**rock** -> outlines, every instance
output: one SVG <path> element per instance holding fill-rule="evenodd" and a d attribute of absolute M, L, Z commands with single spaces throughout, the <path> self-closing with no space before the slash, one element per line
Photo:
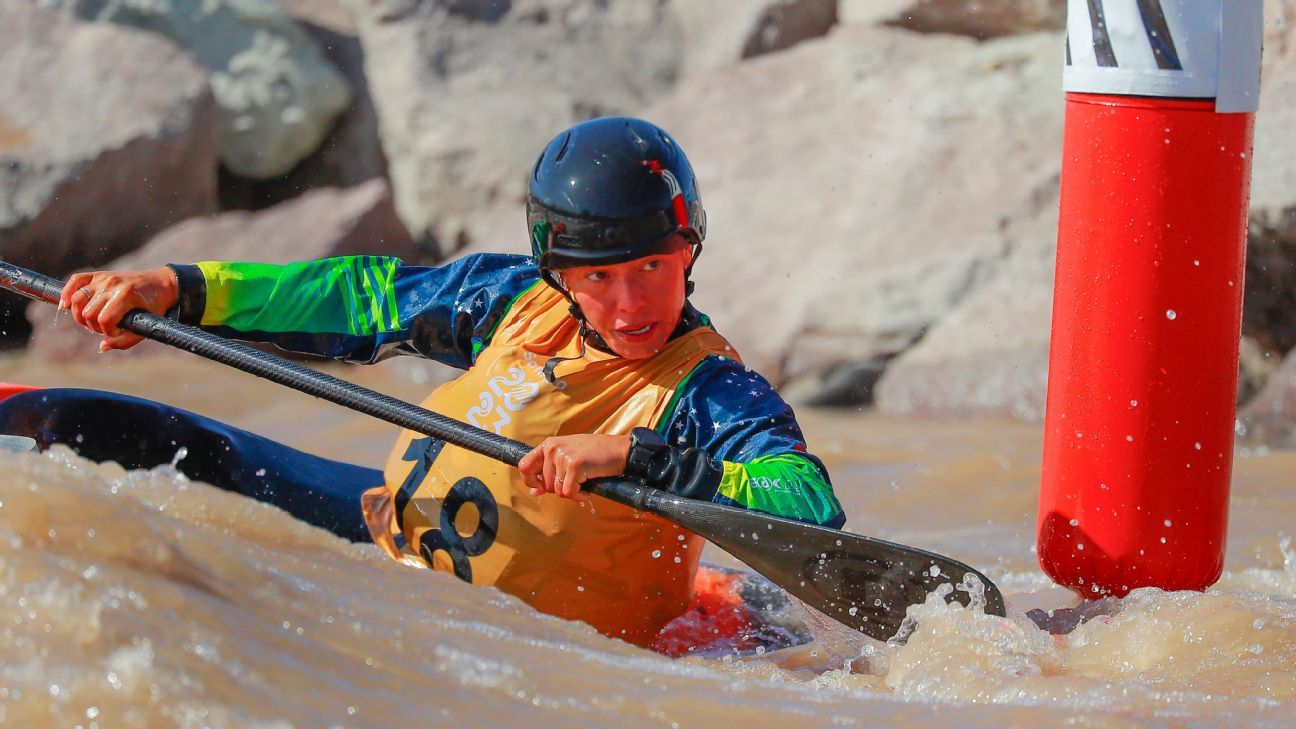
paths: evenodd
<path fill-rule="evenodd" d="M 793 380 L 780 388 L 780 393 L 790 404 L 817 407 L 841 407 L 871 405 L 874 399 L 874 388 L 886 369 L 886 362 L 881 360 L 868 360 L 860 362 L 851 362 L 825 372 L 808 374 Z"/>
<path fill-rule="evenodd" d="M 995 277 L 953 308 L 917 343 L 894 360 L 876 388 L 878 410 L 893 415 L 935 417 L 965 417 L 1003 414 L 1030 421 L 1042 420 L 1046 395 L 1058 202 L 1057 177 L 1042 188 L 1036 200 L 1005 233 L 1012 251 L 999 267 Z"/>
<path fill-rule="evenodd" d="M 679 71 L 682 45 L 679 25 L 664 5 L 640 0 L 517 0 L 513 2 L 468 2 L 395 0 L 351 0 L 349 6 L 357 22 L 399 213 L 417 240 L 444 254 L 485 237 L 499 216 L 520 216 L 526 188 L 526 175 L 547 140 L 571 123 L 604 114 L 632 112 L 669 92 Z"/>
<path fill-rule="evenodd" d="M 60 277 L 75 267 L 102 263 L 135 248 L 158 231 L 181 219 L 215 210 L 217 113 L 203 70 L 169 42 L 136 30 L 88 23 L 23 2 L 0 2 L 0 147 L 0 254 L 5 260 Z M 10 317 L 2 328 L 20 341 L 26 333 Z M 19 312 L 23 305 L 14 301 L 9 307 Z"/>
<path fill-rule="evenodd" d="M 147 3 L 112 0 L 37 0 L 41 5 L 69 10 L 84 18 L 131 26 L 162 34 L 188 50 L 211 74 L 211 85 L 221 109 L 221 161 L 239 176 L 261 179 L 282 175 L 317 148 L 338 114 L 345 109 L 350 98 L 346 82 L 324 59 L 316 43 L 289 18 L 274 0 L 151 0 Z"/>
<path fill-rule="evenodd" d="M 671 11 L 678 17 L 684 36 L 684 71 L 692 73 L 734 63 L 740 60 L 788 48 L 802 41 L 825 35 L 838 21 L 838 0 L 708 0 L 702 3 L 695 0 L 672 0 Z"/>
<path fill-rule="evenodd" d="M 1278 369 L 1283 359 L 1282 353 L 1266 348 L 1250 336 L 1243 336 L 1240 343 L 1239 360 L 1239 372 L 1237 402 L 1239 409 L 1244 409 L 1247 405 L 1264 387 Z"/>
<path fill-rule="evenodd" d="M 1239 411 L 1237 432 L 1239 437 L 1247 442 L 1277 448 L 1291 449 L 1296 447 L 1296 354 L 1289 353 L 1257 394 Z"/>
<path fill-rule="evenodd" d="M 1288 208 L 1260 207 L 1252 210 L 1249 221 L 1245 274 L 1244 319 L 1244 332 L 1266 350 L 1286 352 L 1296 346 L 1296 204 Z M 1296 191 L 1293 191 L 1293 203 L 1296 203 Z"/>
<path fill-rule="evenodd" d="M 1045 395 L 1050 322 L 1057 193 L 1043 189 L 1035 212 L 1018 219 L 1010 229 L 1034 230 L 1017 242 L 1002 275 L 952 309 L 916 346 L 895 358 L 877 388 L 878 407 L 886 413 L 955 416 L 1007 413 L 1030 421 L 1042 418 Z M 1296 301 L 1289 293 L 1296 284 L 1296 177 L 1282 154 L 1264 154 L 1261 149 L 1283 149 L 1296 119 L 1292 112 L 1294 71 L 1287 35 L 1273 28 L 1296 17 L 1295 3 L 1269 3 L 1285 5 L 1284 12 L 1267 12 L 1271 33 L 1266 39 L 1266 64 L 1257 125 L 1255 168 L 1248 256 L 1243 351 L 1239 381 L 1239 402 L 1245 402 L 1268 379 L 1277 355 L 1296 344 L 1296 329 L 1292 324 Z"/>
<path fill-rule="evenodd" d="M 266 180 L 256 180 L 227 173 L 221 179 L 221 202 L 224 209 L 262 209 L 285 201 L 307 190 L 322 187 L 349 187 L 373 178 L 387 176 L 387 165 L 379 137 L 377 120 L 364 71 L 364 55 L 355 26 L 339 0 L 281 0 L 286 10 L 317 43 L 328 61 L 339 70 L 348 83 L 351 97 L 350 103 L 331 128 L 318 148 L 284 175 Z"/>
<path fill-rule="evenodd" d="M 1292 0 L 1267 0 L 1265 4 L 1265 28 L 1261 94 L 1255 126 L 1244 306 L 1244 333 L 1239 384 L 1239 435 L 1250 442 L 1279 447 L 1296 447 L 1296 357 L 1289 352 L 1296 346 L 1296 300 L 1291 291 L 1296 282 L 1296 174 L 1285 152 L 1296 124 L 1296 7 Z M 1281 356 L 1281 365 L 1273 364 Z"/>
<path fill-rule="evenodd" d="M 844 24 L 857 24 L 874 25 L 882 23 L 898 16 L 900 12 L 913 4 L 913 0 L 839 0 L 838 14 L 840 22 Z"/>
<path fill-rule="evenodd" d="M 956 0 L 917 0 L 891 17 L 887 22 L 892 25 L 921 33 L 946 33 L 963 35 L 983 40 L 997 37 L 1042 31 L 1060 31 L 1065 29 L 1067 0 Z"/>
<path fill-rule="evenodd" d="M 1255 125 L 1251 196 L 1251 211 L 1262 213 L 1267 222 L 1274 223 L 1280 219 L 1284 211 L 1296 205 L 1296 170 L 1285 151 L 1289 147 L 1293 129 L 1296 125 L 1296 3 L 1291 0 L 1267 0 L 1265 8 L 1266 25 L 1259 105 Z"/>
<path fill-rule="evenodd" d="M 280 5 L 293 19 L 302 24 L 326 29 L 336 34 L 353 37 L 357 36 L 357 27 L 343 0 L 278 0 Z"/>
<path fill-rule="evenodd" d="M 346 190 L 314 190 L 295 200 L 261 212 L 229 212 L 211 217 L 190 219 L 163 232 L 139 250 L 110 263 L 105 269 L 138 269 L 203 260 L 245 260 L 272 263 L 283 263 L 342 255 L 392 255 L 417 263 L 419 254 L 409 234 L 397 218 L 389 189 L 384 180 L 376 179 Z M 35 355 L 58 360 L 90 356 L 97 350 L 98 338 L 78 328 L 66 316 L 54 327 L 50 306 L 36 302 L 28 312 L 34 331 L 29 350 Z M 167 347 L 147 342 L 129 351 L 145 354 L 167 351 Z"/>
<path fill-rule="evenodd" d="M 1296 119 L 1296 2 L 1289 0 L 1266 0 L 1264 50 L 1260 107 L 1256 116 L 1244 316 L 1244 329 L 1258 341 L 1243 344 L 1241 358 L 1243 378 L 1240 387 L 1251 381 L 1263 381 L 1257 393 L 1240 407 L 1237 434 L 1246 442 L 1278 448 L 1296 448 L 1296 355 L 1289 350 L 1273 373 L 1265 376 L 1280 353 L 1296 345 L 1289 306 L 1292 269 L 1296 258 L 1296 174 L 1286 153 Z"/>
<path fill-rule="evenodd" d="M 709 221 L 707 246 L 696 268 L 697 301 L 753 367 L 780 384 L 806 374 L 828 372 L 852 362 L 888 360 L 907 349 L 948 312 L 996 274 L 1014 244 L 1005 223 L 1048 207 L 1040 190 L 1055 189 L 1061 138 L 1060 35 L 1035 35 L 980 44 L 961 37 L 913 34 L 888 28 L 840 25 L 826 38 L 683 81 L 673 96 L 643 113 L 676 135 L 696 168 Z"/>

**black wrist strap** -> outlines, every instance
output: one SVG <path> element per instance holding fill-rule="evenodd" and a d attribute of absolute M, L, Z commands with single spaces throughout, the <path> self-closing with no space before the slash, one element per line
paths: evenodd
<path fill-rule="evenodd" d="M 710 502 L 718 489 L 723 475 L 723 467 L 702 449 L 692 448 L 681 451 L 665 444 L 661 436 L 654 431 L 646 428 L 636 428 L 631 434 L 631 445 L 625 475 L 651 486 L 672 492 L 678 495 Z"/>
<path fill-rule="evenodd" d="M 627 458 L 627 463 L 624 475 L 640 481 L 648 481 L 651 476 L 653 463 L 664 451 L 670 449 L 656 431 L 648 428 L 639 427 L 632 430 L 630 435 L 631 445 Z"/>

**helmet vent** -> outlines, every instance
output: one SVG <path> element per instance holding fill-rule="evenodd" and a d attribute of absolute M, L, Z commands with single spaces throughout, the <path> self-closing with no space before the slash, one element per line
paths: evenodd
<path fill-rule="evenodd" d="M 566 134 L 563 139 L 562 145 L 555 155 L 554 160 L 556 162 L 562 162 L 569 148 L 571 139 L 571 134 Z"/>

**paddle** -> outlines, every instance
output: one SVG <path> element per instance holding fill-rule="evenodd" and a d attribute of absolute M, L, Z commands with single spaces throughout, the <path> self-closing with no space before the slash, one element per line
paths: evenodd
<path fill-rule="evenodd" d="M 953 559 L 915 548 L 727 506 L 685 498 L 642 484 L 614 478 L 588 481 L 583 488 L 605 498 L 668 519 L 714 543 L 812 607 L 878 640 L 894 637 L 909 605 L 919 603 L 943 584 L 963 582 L 969 574 L 983 585 L 986 611 L 1003 617 L 1005 610 L 1001 593 L 984 575 Z M 150 339 L 171 345 L 514 466 L 531 450 L 529 446 L 286 360 L 144 311 L 135 309 L 124 318 L 120 327 Z M 35 300 L 56 304 L 63 285 L 60 281 L 0 261 L 0 286 Z M 966 606 L 972 600 L 969 592 L 956 589 L 951 596 Z"/>

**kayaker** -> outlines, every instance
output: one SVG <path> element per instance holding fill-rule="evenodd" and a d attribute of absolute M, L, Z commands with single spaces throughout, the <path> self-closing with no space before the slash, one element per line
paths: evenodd
<path fill-rule="evenodd" d="M 401 433 L 378 486 L 364 494 L 366 523 L 373 540 L 395 558 L 452 572 L 474 584 L 495 585 L 547 613 L 587 622 L 606 634 L 644 646 L 686 607 L 702 546 L 698 538 L 663 520 L 609 502 L 579 499 L 582 481 L 603 476 L 629 476 L 683 495 L 839 528 L 845 520 L 823 464 L 809 452 L 792 411 L 762 376 L 751 371 L 687 298 L 707 225 L 694 173 L 682 150 L 666 132 L 646 121 L 613 116 L 577 124 L 548 143 L 531 172 L 526 212 L 532 255 L 476 254 L 439 267 L 409 266 L 394 258 L 354 256 L 283 265 L 210 261 L 141 271 L 79 273 L 69 279 L 61 301 L 78 323 L 105 336 L 101 349 L 129 349 L 141 338 L 116 328 L 124 314 L 139 307 L 227 336 L 364 364 L 399 354 L 425 356 L 465 371 L 432 393 L 423 406 L 514 439 L 539 445 L 515 469 L 415 432 Z M 239 461 L 242 474 L 282 451 L 257 438 L 254 458 L 238 445 L 256 437 L 186 413 L 170 432 L 220 432 L 225 453 L 212 446 L 211 460 Z M 251 493 L 320 524 L 315 484 L 298 481 L 289 487 L 269 485 Z M 368 483 L 338 486 L 351 506 Z M 293 464 L 312 457 L 278 445 Z"/>

